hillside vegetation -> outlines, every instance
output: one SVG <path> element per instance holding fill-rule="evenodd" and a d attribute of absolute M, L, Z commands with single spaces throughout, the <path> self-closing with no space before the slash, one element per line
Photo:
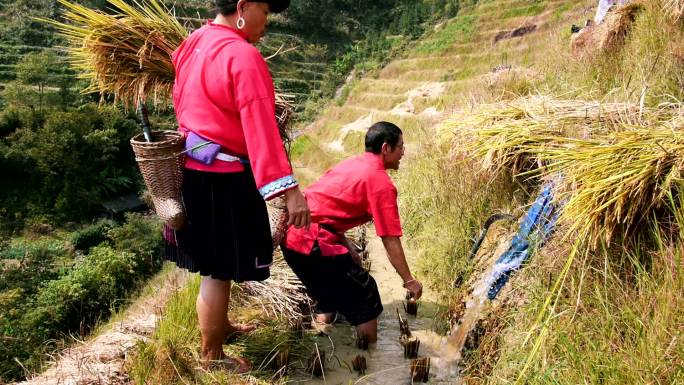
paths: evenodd
<path fill-rule="evenodd" d="M 438 293 L 445 310 L 435 322 L 435 330 L 445 332 L 463 315 L 464 303 L 482 272 L 485 258 L 469 258 L 474 237 L 493 213 L 523 214 L 537 193 L 547 170 L 571 170 L 577 158 L 554 164 L 549 154 L 561 141 L 612 149 L 624 133 L 638 132 L 635 149 L 653 132 L 673 131 L 643 153 L 656 154 L 655 176 L 642 184 L 668 187 L 646 196 L 624 191 L 606 204 L 616 216 L 635 206 L 631 222 L 609 228 L 610 213 L 601 210 L 597 227 L 573 228 L 572 215 L 566 214 L 549 243 L 535 250 L 531 260 L 513 278 L 477 326 L 464 354 L 462 378 L 466 384 L 684 384 L 684 314 L 682 178 L 678 154 L 669 152 L 681 129 L 681 102 L 684 92 L 684 26 L 662 8 L 669 1 L 643 0 L 623 41 L 610 50 L 581 58 L 571 55 L 571 27 L 593 18 L 597 1 L 544 0 L 382 1 L 294 1 L 292 12 L 276 18 L 263 52 L 274 52 L 284 43 L 299 49 L 278 56 L 271 63 L 278 86 L 298 95 L 300 135 L 291 148 L 296 176 L 306 184 L 342 158 L 362 152 L 365 129 L 378 119 L 394 122 L 404 130 L 407 154 L 401 170 L 393 175 L 399 190 L 401 215 L 408 245 L 419 255 L 415 269 L 430 291 Z M 275 358 L 288 346 L 293 357 L 305 363 L 312 341 L 300 338 L 288 319 L 267 317 L 252 303 L 230 309 L 242 321 L 256 320 L 266 327 L 230 346 L 231 353 L 247 355 L 260 369 L 248 376 L 233 376 L 222 371 L 197 370 L 198 333 L 193 308 L 198 283 L 193 279 L 188 287 L 173 296 L 155 334 L 128 358 L 129 375 L 136 383 L 193 384 L 225 383 L 246 384 L 286 383 Z M 75 114 L 90 107 L 73 108 L 88 101 L 69 94 L 76 82 L 66 87 L 17 75 L 7 75 L 0 132 L 0 168 L 19 170 L 13 179 L 44 186 L 39 162 L 24 154 L 38 142 L 30 132 L 60 132 L 59 109 Z M 25 201 L 19 184 L 1 201 L 0 218 L 12 229 L 60 218 L 53 202 Z M 4 71 L 17 72 L 30 46 L 52 46 L 54 35 L 15 32 L 1 35 L 10 42 Z M 135 123 L 131 116 L 104 109 L 124 129 L 92 124 L 93 137 L 110 146 Z M 580 106 L 572 127 L 550 123 L 542 127 L 543 136 L 526 126 L 532 122 L 553 121 L 559 101 Z M 32 12 L 23 1 L 1 5 L 0 13 L 7 31 L 20 31 L 16 10 Z M 191 1 L 176 11 L 190 23 L 207 12 L 200 2 Z M 0 292 L 0 303 L 17 303 L 16 286 Z M 564 196 L 572 200 L 575 189 L 596 181 L 576 179 Z M 32 96 L 11 98 L 21 86 L 28 86 Z M 493 242 L 505 242 L 513 228 L 505 228 Z M 53 280 L 55 272 L 39 270 L 39 280 Z M 44 104 L 48 105 L 50 118 L 35 119 Z M 18 365 L 6 369 L 12 379 L 22 375 Z M 621 182 L 627 177 L 619 171 L 606 179 Z M 45 146 L 36 156 L 60 153 Z M 3 152 L 22 157 L 22 166 Z M 665 164 L 672 173 L 660 180 Z M 589 198 L 584 207 L 601 206 Z M 158 124 L 174 124 L 160 115 Z M 101 256 L 105 251 L 97 247 L 90 252 Z M 54 12 L 49 3 L 39 12 Z M 63 69 L 52 73 L 74 76 Z M 118 251 L 111 238 L 104 241 Z M 650 198 L 658 205 L 643 205 Z M 15 240 L 6 249 L 18 247 Z"/>
<path fill-rule="evenodd" d="M 420 254 L 419 264 L 422 275 L 452 305 L 442 322 L 458 321 L 465 300 L 471 289 L 477 262 L 467 259 L 472 242 L 487 217 L 499 211 L 520 215 L 537 192 L 538 179 L 514 176 L 515 170 L 495 162 L 496 174 L 483 169 L 486 160 L 470 152 L 471 138 L 453 130 L 478 130 L 481 121 L 503 119 L 511 101 L 516 106 L 532 104 L 527 95 L 587 101 L 626 103 L 627 108 L 673 108 L 676 116 L 682 96 L 681 25 L 665 13 L 659 1 L 645 1 L 623 44 L 615 50 L 580 59 L 570 53 L 570 26 L 593 18 L 596 1 L 491 1 L 464 6 L 458 16 L 426 33 L 408 52 L 373 75 L 349 85 L 342 99 L 327 108 L 309 128 L 307 137 L 300 143 L 310 151 L 302 151 L 301 164 L 324 169 L 338 159 L 362 151 L 363 127 L 377 119 L 395 122 L 405 130 L 408 159 L 395 177 L 400 191 L 402 217 L 411 246 Z M 464 379 L 468 383 L 595 384 L 680 383 L 684 380 L 681 311 L 682 285 L 680 201 L 676 194 L 667 204 L 674 216 L 650 213 L 658 216 L 627 234 L 590 248 L 559 230 L 557 240 L 538 251 L 528 266 L 511 281 L 510 297 L 479 325 L 477 343 L 466 353 Z M 508 32 L 534 24 L 533 32 L 512 39 Z M 599 134 L 609 125 L 599 123 L 589 129 Z M 636 117 L 625 111 L 624 122 Z M 520 119 L 525 119 L 525 109 L 519 108 Z M 459 288 L 451 288 L 454 281 L 462 283 Z M 627 199 L 626 206 L 639 204 Z"/>
<path fill-rule="evenodd" d="M 128 194 L 142 195 L 143 188 L 128 141 L 139 129 L 137 117 L 119 105 L 114 105 L 112 95 L 84 95 L 80 92 L 87 86 L 68 65 L 63 45 L 67 42 L 52 28 L 35 18 L 62 19 L 63 8 L 54 0 L 34 1 L 14 0 L 0 2 L 0 206 L 0 332 L 0 381 L 20 378 L 40 370 L 51 355 L 68 345 L 72 334 L 83 337 L 119 309 L 145 280 L 158 269 L 160 255 L 158 225 L 153 219 L 133 217 L 128 221 L 95 223 L 95 218 L 106 214 L 102 206 L 108 200 Z M 276 84 L 283 92 L 293 95 L 300 120 L 310 119 L 319 105 L 329 98 L 358 63 L 358 73 L 378 66 L 397 50 L 422 33 L 427 23 L 457 12 L 458 3 L 454 1 L 378 1 L 366 6 L 369 14 L 361 13 L 360 1 L 297 1 L 286 14 L 273 17 L 268 38 L 259 47 L 266 57 L 279 52 L 270 62 Z M 208 1 L 164 2 L 177 17 L 192 29 L 213 15 Z M 176 129 L 170 103 L 163 101 L 155 106 L 153 124 L 156 129 Z M 107 12 L 111 6 L 106 0 L 85 0 L 78 3 Z M 148 249 L 140 250 L 137 240 L 147 244 Z M 388 29 L 387 20 L 395 20 Z"/>

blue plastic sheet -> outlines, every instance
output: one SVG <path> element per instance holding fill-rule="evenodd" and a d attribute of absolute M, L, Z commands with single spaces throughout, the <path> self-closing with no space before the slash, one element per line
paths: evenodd
<path fill-rule="evenodd" d="M 488 298 L 491 300 L 495 299 L 498 294 L 508 281 L 512 273 L 519 269 L 524 262 L 529 258 L 533 248 L 540 246 L 547 240 L 553 231 L 558 217 L 558 211 L 553 201 L 553 183 L 548 183 L 543 187 L 539 196 L 529 209 L 526 215 L 525 220 L 521 223 L 518 231 L 513 238 L 509 249 L 498 259 L 493 271 L 493 282 L 488 291 Z"/>

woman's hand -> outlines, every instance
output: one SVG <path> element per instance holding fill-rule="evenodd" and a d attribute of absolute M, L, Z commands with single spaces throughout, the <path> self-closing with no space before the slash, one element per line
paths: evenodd
<path fill-rule="evenodd" d="M 289 217 L 288 220 L 288 226 L 291 224 L 298 228 L 304 227 L 309 228 L 311 222 L 311 218 L 309 206 L 299 188 L 298 187 L 285 191 L 285 198 Z"/>

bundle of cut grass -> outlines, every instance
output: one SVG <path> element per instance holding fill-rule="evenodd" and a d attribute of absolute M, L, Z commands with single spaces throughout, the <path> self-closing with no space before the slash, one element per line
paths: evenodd
<path fill-rule="evenodd" d="M 588 26 L 575 35 L 573 37 L 571 44 L 572 54 L 577 58 L 587 58 L 607 52 L 616 51 L 620 48 L 631 28 L 638 13 L 643 10 L 643 5 L 638 2 L 634 2 L 621 6 L 613 6 L 604 19 L 600 24 Z"/>
<path fill-rule="evenodd" d="M 73 66 L 82 77 L 91 83 L 85 92 L 111 93 L 126 105 L 134 105 L 149 98 L 156 100 L 169 97 L 173 85 L 175 73 L 170 56 L 188 35 L 188 31 L 159 0 L 142 0 L 131 4 L 123 0 L 107 0 L 114 13 L 109 14 L 64 0 L 58 0 L 67 10 L 64 14 L 67 23 L 43 18 L 39 20 L 55 26 L 61 34 L 67 38 L 71 45 L 67 49 Z M 276 96 L 276 119 L 281 130 L 281 137 L 287 141 L 287 128 L 292 111 L 291 96 L 279 92 Z"/>
<path fill-rule="evenodd" d="M 459 145 L 467 143 L 466 150 L 476 157 L 484 159 L 484 166 L 495 173 L 504 170 L 547 178 L 563 177 L 557 185 L 557 198 L 565 204 L 561 217 L 568 225 L 568 234 L 579 237 L 590 247 L 596 247 L 601 240 L 609 243 L 617 236 L 626 237 L 641 228 L 653 226 L 661 216 L 671 214 L 670 195 L 680 193 L 684 150 L 684 122 L 679 105 L 670 105 L 657 109 L 637 109 L 627 104 L 600 104 L 589 102 L 532 98 L 517 100 L 510 104 L 482 107 L 470 121 L 478 123 L 472 126 L 461 123 L 451 123 L 450 128 L 462 133 L 456 139 Z"/>

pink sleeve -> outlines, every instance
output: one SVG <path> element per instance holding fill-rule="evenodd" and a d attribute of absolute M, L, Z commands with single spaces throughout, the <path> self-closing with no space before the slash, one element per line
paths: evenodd
<path fill-rule="evenodd" d="M 283 145 L 275 118 L 275 96 L 272 78 L 265 62 L 256 48 L 249 46 L 233 65 L 233 90 L 239 111 L 241 124 L 247 147 L 248 155 L 257 186 L 264 199 L 269 200 L 298 185 L 295 179 Z"/>
<path fill-rule="evenodd" d="M 399 237 L 403 236 L 397 201 L 397 189 L 393 186 L 387 186 L 377 190 L 369 189 L 368 197 L 370 213 L 373 219 L 378 237 L 394 236 Z"/>

